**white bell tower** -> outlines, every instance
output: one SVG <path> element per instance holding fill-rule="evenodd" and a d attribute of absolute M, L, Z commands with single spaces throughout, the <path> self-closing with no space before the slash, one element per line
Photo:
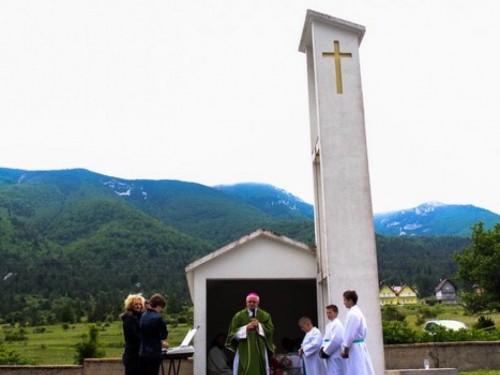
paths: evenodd
<path fill-rule="evenodd" d="M 363 26 L 308 10 L 299 49 L 306 54 L 310 113 L 311 159 L 313 169 L 315 193 L 315 220 L 318 268 L 318 310 L 324 323 L 325 306 L 332 303 L 338 306 L 341 320 L 345 322 L 346 309 L 343 305 L 342 293 L 347 290 L 356 290 L 359 297 L 358 305 L 367 319 L 368 331 L 367 343 L 376 373 L 382 375 L 385 370 L 379 292 L 377 261 L 369 176 L 360 68 L 359 47 L 365 31 Z"/>

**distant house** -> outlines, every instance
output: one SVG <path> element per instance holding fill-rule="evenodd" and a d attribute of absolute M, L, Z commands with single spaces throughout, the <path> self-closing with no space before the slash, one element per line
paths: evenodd
<path fill-rule="evenodd" d="M 404 305 L 411 304 L 418 304 L 418 299 L 417 292 L 412 288 L 408 285 L 404 285 L 402 286 L 398 288 L 400 288 L 398 292 L 398 304 Z"/>
<path fill-rule="evenodd" d="M 450 304 L 457 303 L 457 289 L 455 285 L 451 281 L 447 279 L 443 279 L 436 288 L 435 291 L 436 298 L 439 303 Z"/>
<path fill-rule="evenodd" d="M 383 284 L 380 289 L 379 292 L 380 303 L 382 306 L 385 305 L 397 305 L 397 295 L 395 291 L 388 285 L 387 284 Z"/>
<path fill-rule="evenodd" d="M 384 284 L 380 287 L 379 291 L 380 305 L 399 305 L 414 304 L 418 304 L 418 299 L 417 292 L 412 288 L 408 285 L 396 286 L 391 286 Z"/>

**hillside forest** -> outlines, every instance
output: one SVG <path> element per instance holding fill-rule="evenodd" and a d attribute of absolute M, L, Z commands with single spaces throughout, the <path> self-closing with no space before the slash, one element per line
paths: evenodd
<path fill-rule="evenodd" d="M 167 180 L 157 181 L 123 180 L 83 170 L 33 172 L 0 168 L 0 280 L 3 300 L 11 302 L 0 305 L 0 323 L 19 323 L 33 325 L 53 324 L 58 322 L 101 321 L 117 317 L 122 310 L 122 302 L 128 293 L 139 292 L 147 296 L 157 291 L 169 297 L 169 313 L 175 314 L 189 308 L 190 302 L 184 270 L 189 263 L 259 228 L 265 228 L 310 245 L 314 245 L 314 226 L 310 209 L 284 209 L 263 199 L 259 206 L 250 204 L 248 200 L 220 189 L 211 188 L 198 184 Z M 461 236 L 415 236 L 397 237 L 376 235 L 379 279 L 395 285 L 408 284 L 417 289 L 422 297 L 430 297 L 441 279 L 454 277 L 458 269 L 453 255 L 468 246 L 470 240 Z"/>

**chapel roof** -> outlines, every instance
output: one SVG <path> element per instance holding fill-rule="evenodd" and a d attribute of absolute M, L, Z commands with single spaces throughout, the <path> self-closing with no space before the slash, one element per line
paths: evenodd
<path fill-rule="evenodd" d="M 265 237 L 269 239 L 284 243 L 295 248 L 312 253 L 316 252 L 315 246 L 310 246 L 298 241 L 294 240 L 270 230 L 260 228 L 220 248 L 193 262 L 186 266 L 185 271 L 186 273 L 190 272 L 206 263 L 211 261 L 230 251 L 234 250 L 261 236 Z"/>

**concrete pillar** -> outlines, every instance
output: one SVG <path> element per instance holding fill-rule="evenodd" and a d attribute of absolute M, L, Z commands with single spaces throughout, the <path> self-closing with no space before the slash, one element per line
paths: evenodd
<path fill-rule="evenodd" d="M 315 199 L 315 220 L 318 263 L 318 311 L 323 312 L 326 305 L 332 303 L 339 307 L 341 320 L 345 322 L 346 310 L 343 306 L 342 294 L 346 290 L 356 290 L 359 297 L 358 305 L 367 319 L 368 329 L 367 343 L 376 373 L 382 375 L 385 369 L 378 289 L 378 274 L 367 153 L 359 53 L 359 46 L 365 31 L 363 26 L 309 10 L 307 13 L 299 49 L 306 54 L 310 114 L 311 160 L 314 173 Z M 324 322 L 324 314 L 320 314 L 320 321 Z"/>

